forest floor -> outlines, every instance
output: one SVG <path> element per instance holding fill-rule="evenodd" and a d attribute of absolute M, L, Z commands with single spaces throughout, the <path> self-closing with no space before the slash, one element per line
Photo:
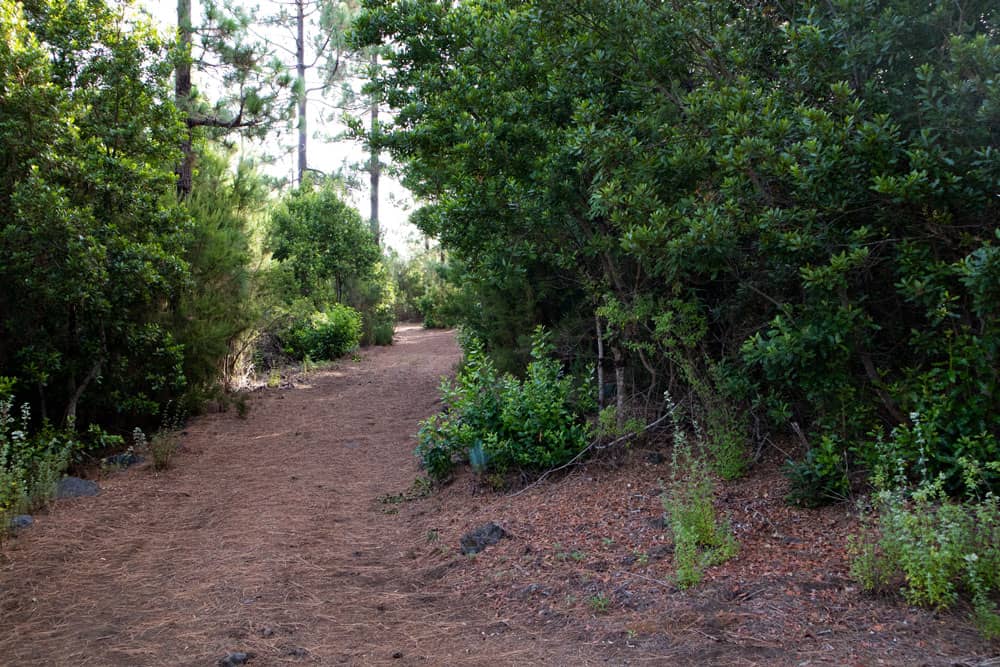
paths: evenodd
<path fill-rule="evenodd" d="M 858 519 L 847 505 L 804 511 L 784 504 L 785 483 L 775 463 L 759 465 L 747 479 L 721 487 L 718 509 L 728 515 L 742 547 L 738 557 L 709 571 L 703 583 L 685 592 L 672 585 L 671 543 L 663 524 L 659 480 L 668 477 L 668 444 L 651 441 L 512 495 L 483 491 L 466 473 L 442 491 L 426 493 L 412 452 L 417 422 L 437 409 L 437 385 L 460 359 L 452 333 L 403 326 L 393 347 L 366 350 L 356 359 L 292 378 L 288 386 L 255 392 L 246 420 L 231 412 L 199 417 L 187 427 L 172 469 L 158 473 L 146 466 L 102 475 L 100 496 L 58 502 L 0 550 L 0 665 L 214 665 L 234 651 L 250 654 L 249 664 L 526 665 L 1000 665 L 1000 645 L 981 641 L 964 610 L 942 613 L 912 609 L 896 598 L 873 599 L 862 594 L 848 576 L 845 544 Z M 474 557 L 459 554 L 461 535 L 492 520 L 510 535 Z"/>

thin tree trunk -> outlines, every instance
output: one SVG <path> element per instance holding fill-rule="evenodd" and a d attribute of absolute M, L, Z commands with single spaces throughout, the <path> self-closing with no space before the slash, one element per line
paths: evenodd
<path fill-rule="evenodd" d="M 378 150 L 373 141 L 371 148 L 371 152 L 369 168 L 370 174 L 370 204 L 371 212 L 370 223 L 371 231 L 377 243 L 380 243 L 379 200 L 379 184 L 381 169 Z M 373 136 L 377 129 L 379 106 L 378 99 L 373 92 L 370 102 L 371 130 Z M 372 52 L 370 62 L 373 74 L 378 65 L 378 57 L 377 52 Z"/>
<path fill-rule="evenodd" d="M 72 392 L 65 411 L 64 421 L 66 425 L 71 426 L 75 424 L 76 419 L 78 403 L 87 386 L 98 376 L 104 358 L 99 358 L 83 380 L 79 385 L 75 385 L 75 380 L 71 380 Z"/>
<path fill-rule="evenodd" d="M 597 374 L 598 396 L 598 404 L 599 410 L 603 410 L 604 406 L 604 354 L 603 335 L 601 321 L 599 315 L 595 313 L 596 332 L 597 342 Z"/>
<path fill-rule="evenodd" d="M 191 0 L 177 0 L 177 20 L 179 47 L 180 52 L 175 72 L 175 105 L 186 114 L 189 114 L 192 89 L 191 62 L 192 29 L 192 7 Z M 193 176 L 194 154 L 192 142 L 192 131 L 189 123 L 181 144 L 182 158 L 177 170 L 177 194 L 179 199 L 183 199 L 191 192 Z"/>
<path fill-rule="evenodd" d="M 302 184 L 304 176 L 308 168 L 307 161 L 307 115 L 306 74 L 305 51 L 305 19 L 304 10 L 305 0 L 296 0 L 297 15 L 296 64 L 299 88 L 298 111 L 298 184 Z"/>
<path fill-rule="evenodd" d="M 616 398 L 616 424 L 620 430 L 624 426 L 625 418 L 625 374 L 624 357 L 620 348 L 613 344 L 611 347 L 615 370 Z"/>

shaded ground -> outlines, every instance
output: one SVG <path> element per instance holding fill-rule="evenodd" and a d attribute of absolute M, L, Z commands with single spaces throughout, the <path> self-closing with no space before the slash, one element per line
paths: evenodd
<path fill-rule="evenodd" d="M 982 642 L 960 613 L 940 616 L 860 595 L 847 577 L 842 540 L 855 521 L 842 507 L 807 513 L 783 505 L 783 480 L 773 466 L 726 490 L 721 502 L 741 540 L 742 554 L 688 593 L 671 586 L 671 547 L 662 527 L 658 480 L 667 474 L 652 445 L 634 449 L 614 466 L 597 463 L 513 497 L 483 492 L 466 476 L 436 495 L 423 497 L 412 452 L 417 421 L 435 410 L 439 378 L 450 371 L 460 356 L 450 333 L 401 327 L 396 344 L 294 380 L 294 388 L 259 391 L 246 421 L 231 413 L 206 416 L 189 425 L 173 470 L 157 474 L 146 468 L 113 474 L 102 480 L 100 497 L 60 502 L 0 554 L 0 665 L 212 665 L 232 650 L 254 653 L 250 665 L 317 664 L 525 665 L 644 664 L 874 664 L 982 665 L 999 647 Z M 494 519 L 512 536 L 473 558 L 458 554 L 461 534 Z"/>

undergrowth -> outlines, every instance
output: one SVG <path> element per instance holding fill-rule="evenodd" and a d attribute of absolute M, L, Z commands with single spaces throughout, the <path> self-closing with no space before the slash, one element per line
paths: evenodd
<path fill-rule="evenodd" d="M 509 470 L 536 470 L 552 468 L 568 461 L 588 445 L 591 431 L 583 416 L 590 407 L 586 398 L 591 392 L 580 389 L 572 377 L 564 374 L 560 362 L 552 358 L 550 335 L 539 326 L 533 334 L 531 356 L 523 381 L 509 374 L 501 376 L 479 340 L 464 333 L 460 339 L 465 355 L 464 363 L 454 382 L 442 381 L 441 390 L 445 410 L 421 422 L 416 453 L 428 474 L 437 483 L 448 479 L 458 461 L 469 461 L 478 474 L 489 473 L 501 476 Z"/>
<path fill-rule="evenodd" d="M 670 483 L 661 497 L 674 543 L 674 557 L 677 586 L 687 588 L 700 583 L 705 568 L 727 561 L 738 552 L 738 545 L 728 525 L 717 518 L 713 503 L 715 488 L 707 463 L 691 448 L 681 424 L 679 409 L 673 409 L 674 431 L 674 442 Z"/>
<path fill-rule="evenodd" d="M 31 433 L 31 407 L 25 402 L 15 413 L 15 399 L 9 392 L 12 383 L 3 383 L 4 378 L 0 378 L 0 539 L 10 530 L 12 518 L 19 514 L 28 513 L 46 504 L 53 496 L 60 477 L 69 465 L 74 454 L 83 447 L 82 442 L 70 431 L 58 431 L 46 425 L 39 432 Z"/>
<path fill-rule="evenodd" d="M 870 519 L 860 535 L 849 544 L 853 557 L 850 571 L 867 592 L 885 592 L 899 590 L 909 603 L 939 609 L 954 607 L 963 597 L 971 602 L 973 620 L 985 637 L 993 639 L 1000 638 L 1000 615 L 996 604 L 1000 594 L 1000 500 L 983 480 L 1000 472 L 1000 461 L 983 464 L 964 456 L 957 461 L 963 472 L 966 494 L 963 501 L 948 497 L 946 473 L 926 474 L 914 485 L 907 481 L 904 458 L 895 451 L 896 432 L 889 443 L 882 442 L 885 463 L 874 475 L 877 521 Z M 910 430 L 919 440 L 921 423 L 917 415 Z"/>

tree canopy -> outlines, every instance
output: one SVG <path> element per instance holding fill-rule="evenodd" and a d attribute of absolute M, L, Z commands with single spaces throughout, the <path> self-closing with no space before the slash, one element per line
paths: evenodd
<path fill-rule="evenodd" d="M 398 112 L 382 142 L 406 166 L 407 184 L 426 204 L 415 218 L 424 232 L 436 236 L 467 269 L 466 285 L 506 290 L 521 332 L 545 318 L 558 325 L 580 354 L 592 355 L 586 331 L 598 316 L 619 373 L 638 392 L 692 397 L 711 441 L 738 442 L 745 457 L 751 438 L 796 431 L 809 445 L 804 485 L 842 493 L 848 467 L 878 458 L 876 432 L 897 428 L 894 442 L 911 466 L 922 461 L 960 486 L 959 456 L 997 459 L 1000 413 L 997 409 L 1000 282 L 996 244 L 1000 178 L 1000 54 L 995 3 L 914 3 L 907 0 L 784 3 L 506 0 L 368 2 L 356 28 L 359 44 L 389 47 L 390 61 L 373 86 Z M 484 340 L 499 340 L 498 326 L 481 323 Z"/>

